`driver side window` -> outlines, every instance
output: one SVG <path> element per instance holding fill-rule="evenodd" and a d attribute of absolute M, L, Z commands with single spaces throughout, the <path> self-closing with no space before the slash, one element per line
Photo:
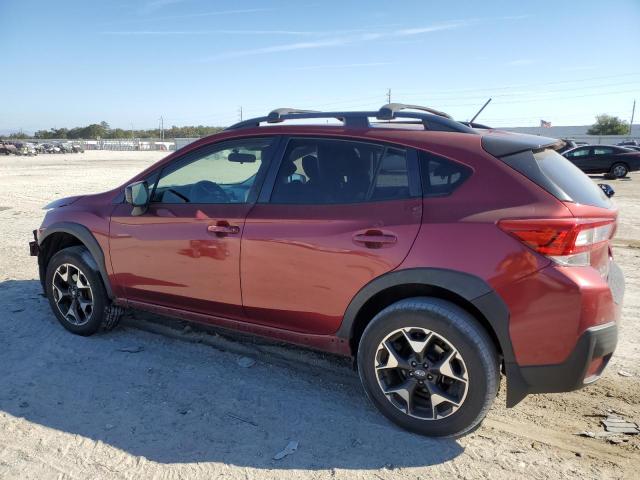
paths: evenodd
<path fill-rule="evenodd" d="M 212 204 L 245 203 L 249 201 L 258 175 L 266 166 L 262 161 L 273 141 L 271 138 L 253 138 L 236 141 L 226 142 L 191 153 L 164 168 L 153 192 L 152 202 L 170 204 L 188 203 L 199 204 Z"/>

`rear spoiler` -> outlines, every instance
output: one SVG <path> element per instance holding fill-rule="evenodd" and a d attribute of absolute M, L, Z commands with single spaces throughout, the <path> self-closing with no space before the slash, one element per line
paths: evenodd
<path fill-rule="evenodd" d="M 494 132 L 483 135 L 482 140 L 482 146 L 485 151 L 496 157 L 502 157 L 530 150 L 533 151 L 549 148 L 555 150 L 562 148 L 566 144 L 563 140 L 527 134 L 512 134 L 508 132 Z"/>

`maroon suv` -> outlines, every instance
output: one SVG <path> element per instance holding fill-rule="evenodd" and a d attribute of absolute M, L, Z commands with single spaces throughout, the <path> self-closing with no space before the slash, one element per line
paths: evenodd
<path fill-rule="evenodd" d="M 620 270 L 613 261 L 610 241 L 616 229 L 617 210 L 610 203 L 611 188 L 600 188 L 554 149 L 563 147 L 557 140 L 475 128 L 456 122 L 443 113 L 423 107 L 389 104 L 377 111 L 328 113 L 281 109 L 263 117 L 245 121 L 173 153 L 123 185 L 105 193 L 67 198 L 51 203 L 30 250 L 38 259 L 41 281 L 57 319 L 71 332 L 86 336 L 115 326 L 124 308 L 130 307 L 256 334 L 355 358 L 365 391 L 377 408 L 392 421 L 414 432 L 441 436 L 462 435 L 478 426 L 498 393 L 501 371 L 508 377 L 507 406 L 514 406 L 528 394 L 574 390 L 599 378 L 615 349 L 624 285 Z M 320 119 L 317 125 L 279 123 L 301 119 Z M 339 118 L 341 125 L 324 124 L 327 118 Z"/>

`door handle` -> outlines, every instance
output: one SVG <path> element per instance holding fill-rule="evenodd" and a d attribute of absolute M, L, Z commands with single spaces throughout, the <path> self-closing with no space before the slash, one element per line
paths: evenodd
<path fill-rule="evenodd" d="M 218 236 L 225 236 L 231 234 L 238 234 L 240 231 L 240 227 L 235 225 L 231 225 L 225 221 L 219 221 L 214 225 L 209 225 L 206 230 L 211 233 L 215 233 Z"/>
<path fill-rule="evenodd" d="M 353 242 L 359 245 L 363 245 L 367 248 L 375 249 L 393 245 L 397 242 L 397 236 L 392 233 L 386 233 L 379 230 L 367 230 L 366 232 L 353 235 Z"/>

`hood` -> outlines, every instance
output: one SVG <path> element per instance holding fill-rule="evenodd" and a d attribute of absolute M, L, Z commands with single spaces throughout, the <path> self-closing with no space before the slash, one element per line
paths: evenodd
<path fill-rule="evenodd" d="M 86 195 L 79 195 L 77 196 L 72 196 L 59 199 L 55 200 L 43 207 L 43 210 L 48 210 L 62 207 L 67 206 L 72 204 L 78 200 L 84 197 Z"/>

